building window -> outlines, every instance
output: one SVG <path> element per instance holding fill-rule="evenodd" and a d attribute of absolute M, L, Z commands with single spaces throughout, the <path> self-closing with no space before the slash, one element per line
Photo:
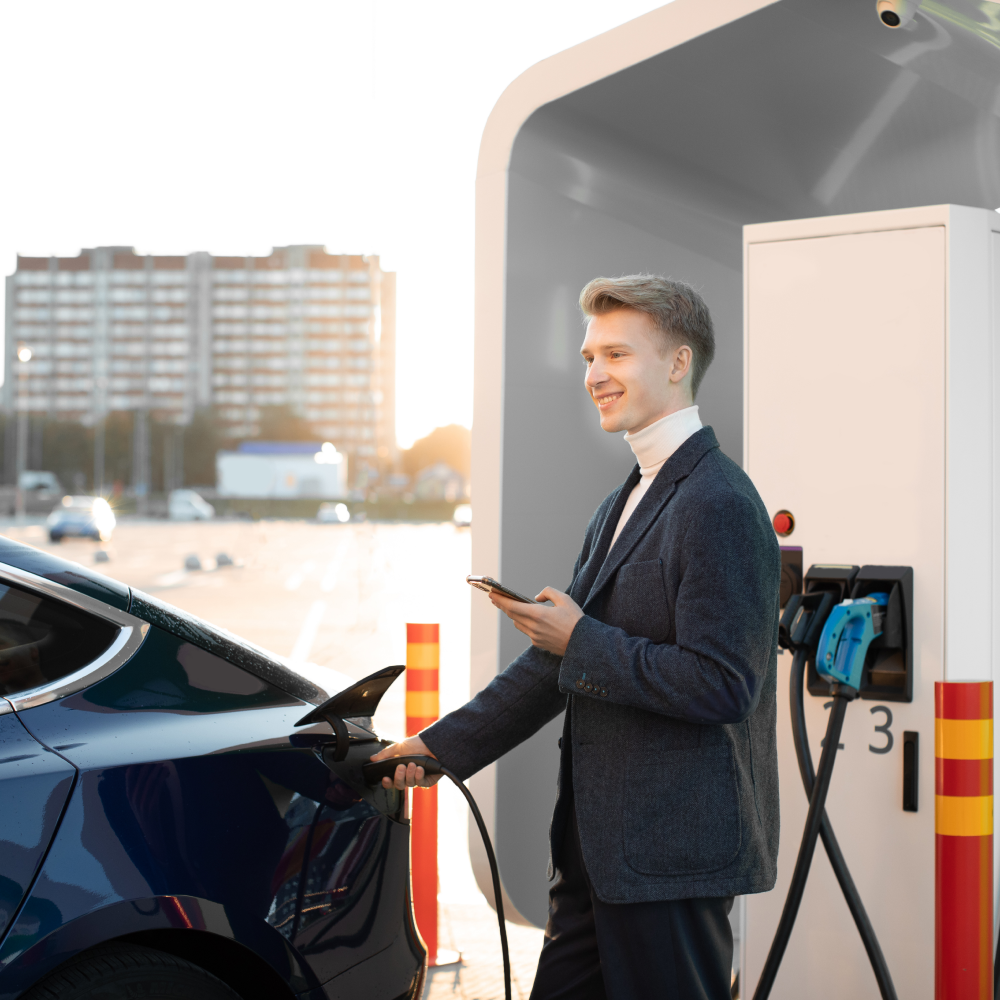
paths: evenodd
<path fill-rule="evenodd" d="M 150 344 L 150 352 L 152 355 L 165 356 L 176 356 L 187 355 L 189 350 L 189 343 L 185 340 L 174 340 L 172 341 L 155 342 Z"/>
<path fill-rule="evenodd" d="M 305 297 L 310 300 L 328 300 L 341 299 L 343 296 L 343 290 L 339 287 L 307 287 L 305 290 Z M 355 289 L 349 289 L 348 291 L 355 291 Z"/>
<path fill-rule="evenodd" d="M 112 285 L 145 285 L 147 280 L 145 270 L 135 270 L 133 271 L 112 271 L 110 275 L 110 281 Z"/>
<path fill-rule="evenodd" d="M 18 291 L 15 302 L 23 304 L 32 304 L 34 303 L 49 304 L 51 300 L 51 292 L 49 288 L 37 289 L 28 288 Z"/>
<path fill-rule="evenodd" d="M 60 286 L 87 286 L 95 283 L 94 273 L 87 271 L 81 271 L 79 272 L 57 272 L 54 276 L 54 283 Z"/>
<path fill-rule="evenodd" d="M 185 303 L 188 298 L 188 292 L 186 287 L 181 287 L 177 288 L 157 288 L 152 290 L 152 300 L 156 303 L 166 303 L 170 302 L 179 303 Z"/>
<path fill-rule="evenodd" d="M 25 306 L 15 308 L 15 319 L 18 321 L 48 321 L 50 317 L 50 309 L 43 307 L 36 307 Z"/>
<path fill-rule="evenodd" d="M 249 289 L 245 286 L 237 286 L 229 287 L 224 286 L 214 288 L 213 293 L 213 299 L 216 301 L 246 301 L 249 297 Z"/>

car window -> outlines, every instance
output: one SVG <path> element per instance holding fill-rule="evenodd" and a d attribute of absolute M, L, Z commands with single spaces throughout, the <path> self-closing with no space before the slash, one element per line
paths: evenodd
<path fill-rule="evenodd" d="M 309 703 L 317 705 L 329 698 L 328 693 L 305 678 L 280 664 L 274 654 L 159 599 L 133 588 L 130 613 L 196 645 L 266 681 L 284 692 Z"/>
<path fill-rule="evenodd" d="M 68 604 L 24 589 L 0 583 L 0 694 L 9 695 L 18 694 L 61 679 L 93 661 L 111 645 L 120 630 L 116 625 L 94 617 Z"/>

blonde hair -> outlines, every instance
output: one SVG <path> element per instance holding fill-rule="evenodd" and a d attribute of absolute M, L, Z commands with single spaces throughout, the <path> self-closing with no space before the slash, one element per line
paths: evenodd
<path fill-rule="evenodd" d="M 625 307 L 647 314 L 666 338 L 668 347 L 690 346 L 692 353 L 691 396 L 695 396 L 715 353 L 714 331 L 709 310 L 701 296 L 690 286 L 685 283 L 650 274 L 634 274 L 616 278 L 598 277 L 590 281 L 580 293 L 579 304 L 585 317 L 603 315 Z"/>

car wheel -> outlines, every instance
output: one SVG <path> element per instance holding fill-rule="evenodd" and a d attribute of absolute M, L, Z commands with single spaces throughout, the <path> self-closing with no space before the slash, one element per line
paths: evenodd
<path fill-rule="evenodd" d="M 50 541 L 53 543 L 59 543 L 62 539 L 62 535 L 55 533 L 50 533 Z"/>
<path fill-rule="evenodd" d="M 87 953 L 58 970 L 22 995 L 21 1000 L 124 1000 L 138 996 L 148 1000 L 239 1000 L 238 995 L 219 979 L 197 966 L 180 958 L 148 947 L 123 943 L 103 946 Z"/>

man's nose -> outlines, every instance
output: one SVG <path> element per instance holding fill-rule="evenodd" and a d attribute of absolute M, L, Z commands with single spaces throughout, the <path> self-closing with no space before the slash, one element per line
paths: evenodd
<path fill-rule="evenodd" d="M 585 380 L 585 385 L 589 388 L 593 388 L 598 386 L 606 380 L 607 376 L 603 371 L 603 367 L 599 361 L 595 359 L 588 368 Z"/>

